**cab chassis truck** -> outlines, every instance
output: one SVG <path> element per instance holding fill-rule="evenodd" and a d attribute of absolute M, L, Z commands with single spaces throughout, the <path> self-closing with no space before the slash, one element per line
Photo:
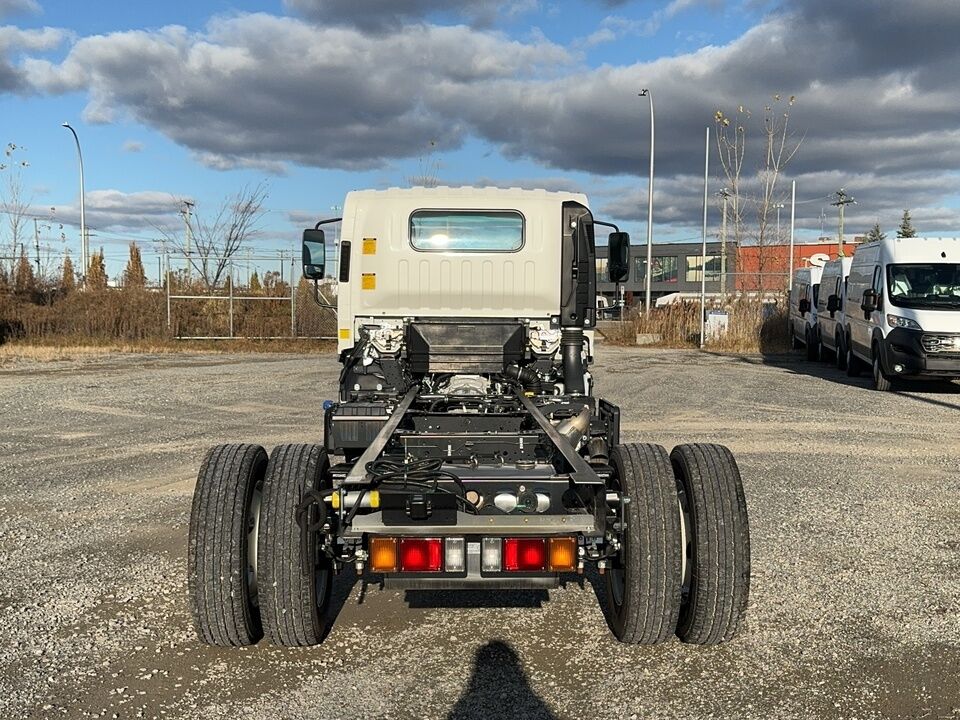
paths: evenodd
<path fill-rule="evenodd" d="M 327 614 L 333 578 L 347 568 L 381 575 L 386 586 L 421 589 L 543 589 L 587 571 L 606 576 L 605 614 L 613 634 L 624 643 L 659 643 L 675 635 L 687 643 L 715 644 L 732 638 L 744 622 L 750 579 L 749 528 L 741 476 L 728 448 L 713 444 L 681 444 L 669 452 L 659 445 L 623 441 L 619 407 L 594 395 L 591 372 L 596 318 L 596 226 L 610 227 L 608 279 L 621 283 L 629 270 L 629 235 L 594 218 L 583 194 L 484 188 L 418 188 L 350 192 L 343 206 L 336 278 L 340 378 L 338 401 L 324 401 L 322 442 L 279 445 L 269 454 L 256 444 L 219 445 L 206 452 L 195 488 L 189 534 L 189 586 L 193 620 L 200 639 L 216 646 L 255 644 L 263 635 L 283 647 L 322 643 L 331 621 Z M 303 232 L 303 276 L 328 288 L 324 223 Z"/>

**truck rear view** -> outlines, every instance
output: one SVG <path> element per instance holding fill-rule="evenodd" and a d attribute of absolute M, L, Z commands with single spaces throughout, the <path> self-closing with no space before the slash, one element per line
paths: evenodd
<path fill-rule="evenodd" d="M 584 195 L 468 187 L 351 192 L 345 201 L 337 268 L 327 268 L 328 243 L 322 222 L 304 234 L 304 276 L 318 281 L 331 272 L 338 282 L 338 347 L 341 364 L 339 398 L 323 403 L 323 434 L 316 444 L 281 445 L 269 453 L 255 445 L 218 446 L 209 452 L 199 474 L 190 531 L 190 582 L 194 622 L 202 639 L 212 644 L 243 646 L 265 635 L 280 646 L 320 643 L 328 626 L 327 609 L 332 578 L 343 570 L 381 574 L 389 587 L 486 589 L 549 588 L 578 573 L 597 572 L 607 577 L 607 617 L 613 633 L 623 642 L 656 643 L 675 635 L 692 643 L 718 643 L 736 634 L 746 610 L 750 570 L 749 528 L 738 465 L 727 448 L 710 444 L 681 445 L 668 452 L 658 445 L 621 441 L 619 407 L 595 395 L 591 373 L 596 319 L 596 229 L 609 228 L 609 279 L 622 282 L 629 268 L 629 237 L 613 225 L 594 219 Z"/>

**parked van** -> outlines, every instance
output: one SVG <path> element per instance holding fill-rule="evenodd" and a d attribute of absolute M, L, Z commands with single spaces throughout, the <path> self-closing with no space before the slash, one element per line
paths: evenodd
<path fill-rule="evenodd" d="M 822 271 L 816 308 L 817 328 L 817 343 L 821 360 L 825 360 L 832 356 L 841 370 L 845 368 L 845 350 L 842 350 L 844 321 L 843 322 L 846 283 L 853 257 L 840 257 L 825 264 Z"/>
<path fill-rule="evenodd" d="M 818 358 L 817 339 L 817 307 L 822 267 L 810 266 L 795 270 L 790 298 L 789 316 L 790 320 L 791 348 L 796 349 L 802 345 L 806 346 L 806 359 L 814 360 Z"/>
<path fill-rule="evenodd" d="M 846 329 L 847 373 L 854 377 L 863 369 L 872 368 L 875 389 L 886 391 L 901 379 L 917 377 L 960 378 L 960 238 L 890 238 L 862 245 L 858 248 L 852 262 L 847 282 L 848 298 L 844 320 Z"/>

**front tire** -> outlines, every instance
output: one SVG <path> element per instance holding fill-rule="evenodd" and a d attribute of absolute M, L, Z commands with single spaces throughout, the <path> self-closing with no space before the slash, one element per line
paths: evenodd
<path fill-rule="evenodd" d="M 808 329 L 805 334 L 806 350 L 806 359 L 810 361 L 815 361 L 819 359 L 819 343 L 816 337 L 816 333 Z"/>
<path fill-rule="evenodd" d="M 882 367 L 882 363 L 880 357 L 880 347 L 874 346 L 873 350 L 872 369 L 874 389 L 880 392 L 889 392 L 894 390 L 894 384 L 885 374 Z"/>
<path fill-rule="evenodd" d="M 188 540 L 188 582 L 192 619 L 198 635 L 203 642 L 217 646 L 242 646 L 255 644 L 263 636 L 256 581 L 256 538 L 258 501 L 267 463 L 266 451 L 258 445 L 232 444 L 213 447 L 206 453 L 200 469 L 193 499 Z"/>
<path fill-rule="evenodd" d="M 615 446 L 611 453 L 611 463 L 615 472 L 616 489 L 629 499 L 619 520 L 625 526 L 621 533 L 621 546 L 607 574 L 608 622 L 616 638 L 625 643 L 655 644 L 667 640 L 674 634 L 679 611 L 681 591 L 681 566 L 680 523 L 676 487 L 669 456 L 663 446 L 648 444 L 625 444 Z"/>
<path fill-rule="evenodd" d="M 262 620 L 265 633 L 272 643 L 281 646 L 307 646 L 319 644 L 325 635 L 332 579 L 332 566 L 329 559 L 319 554 L 315 543 L 309 543 L 307 550 L 310 554 L 304 564 L 301 530 L 296 518 L 298 506 L 306 490 L 326 488 L 329 484 L 329 460 L 322 446 L 310 444 L 279 445 L 271 452 L 264 483 L 259 539 L 259 582 Z"/>
<path fill-rule="evenodd" d="M 846 373 L 848 377 L 859 377 L 862 367 L 862 361 L 853 352 L 851 343 L 845 343 L 846 349 Z"/>
<path fill-rule="evenodd" d="M 711 444 L 693 444 L 676 446 L 671 456 L 689 536 L 687 547 L 689 578 L 685 578 L 683 599 L 676 633 L 684 643 L 715 644 L 734 638 L 741 624 L 747 607 L 750 582 L 750 552 L 749 525 L 745 497 L 738 467 L 728 447 Z"/>

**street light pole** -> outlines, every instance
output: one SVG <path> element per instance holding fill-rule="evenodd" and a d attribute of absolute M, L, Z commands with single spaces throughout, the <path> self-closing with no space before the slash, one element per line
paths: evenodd
<path fill-rule="evenodd" d="M 645 301 L 644 312 L 649 314 L 651 307 L 651 285 L 653 230 L 652 224 L 653 220 L 653 198 L 654 176 L 655 142 L 655 119 L 653 95 L 650 89 L 642 89 L 639 96 L 648 98 L 650 115 L 650 144 L 648 190 L 647 227 L 647 252 L 645 274 Z"/>
<path fill-rule="evenodd" d="M 708 125 L 706 129 L 703 204 L 701 272 L 700 309 L 701 314 L 700 323 L 700 350 L 704 347 L 706 324 L 706 308 L 705 304 L 706 274 L 707 229 L 709 174 L 710 129 Z"/>
<path fill-rule="evenodd" d="M 78 154 L 80 178 L 80 212 L 81 234 L 81 252 L 82 274 L 83 280 L 85 285 L 89 262 L 88 253 L 88 242 L 85 218 L 85 199 L 83 162 L 82 153 L 78 136 L 73 127 L 69 123 L 65 122 L 61 125 L 70 131 L 74 137 Z"/>

